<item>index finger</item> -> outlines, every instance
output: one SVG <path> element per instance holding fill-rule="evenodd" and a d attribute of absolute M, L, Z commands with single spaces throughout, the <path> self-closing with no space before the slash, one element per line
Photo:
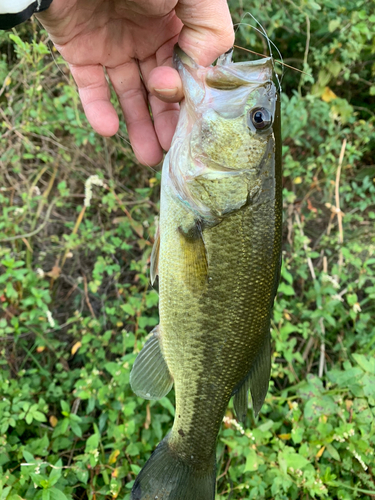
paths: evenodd
<path fill-rule="evenodd" d="M 83 66 L 70 64 L 70 70 L 76 82 L 84 111 L 89 122 L 95 131 L 101 135 L 108 137 L 113 135 L 118 131 L 119 125 L 119 118 L 113 106 L 110 101 L 110 90 L 104 74 L 104 69 L 100 64 L 94 65 L 87 65 Z"/>

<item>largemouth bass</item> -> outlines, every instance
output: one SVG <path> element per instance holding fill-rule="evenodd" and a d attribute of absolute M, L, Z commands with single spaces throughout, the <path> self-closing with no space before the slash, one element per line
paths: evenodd
<path fill-rule="evenodd" d="M 159 275 L 159 301 L 160 324 L 153 332 L 135 361 L 130 380 L 136 394 L 147 399 L 160 399 L 175 385 L 176 410 L 173 428 L 158 446 L 136 479 L 132 492 L 131 500 L 213 500 L 215 495 L 215 457 L 217 436 L 230 398 L 234 395 L 234 407 L 239 420 L 244 420 L 248 407 L 248 394 L 250 390 L 255 414 L 259 412 L 267 393 L 271 366 L 270 337 L 270 318 L 280 273 L 282 211 L 279 97 L 272 79 L 273 71 L 271 58 L 251 62 L 231 63 L 231 52 L 220 56 L 216 65 L 208 68 L 200 67 L 177 47 L 173 61 L 182 79 L 185 95 L 176 132 L 162 169 L 160 224 L 151 259 L 151 279 Z"/>

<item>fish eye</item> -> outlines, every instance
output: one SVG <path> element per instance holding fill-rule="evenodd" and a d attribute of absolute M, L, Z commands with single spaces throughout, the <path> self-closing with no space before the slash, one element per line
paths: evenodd
<path fill-rule="evenodd" d="M 253 108 L 250 112 L 250 119 L 252 124 L 257 130 L 264 131 L 268 129 L 272 124 L 272 117 L 270 112 L 265 108 L 261 107 Z"/>

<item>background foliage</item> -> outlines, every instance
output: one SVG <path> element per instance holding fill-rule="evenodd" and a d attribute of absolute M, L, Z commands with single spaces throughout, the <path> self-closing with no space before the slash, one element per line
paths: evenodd
<path fill-rule="evenodd" d="M 0 500 L 127 499 L 137 472 L 173 422 L 173 394 L 156 403 L 136 398 L 129 386 L 129 370 L 149 331 L 157 322 L 157 293 L 149 285 L 148 266 L 158 212 L 160 173 L 136 163 L 122 132 L 112 140 L 96 136 L 85 120 L 74 84 L 64 63 L 49 44 L 46 34 L 32 21 L 10 32 L 0 32 L 0 245 Z M 283 82 L 284 232 L 284 265 L 272 324 L 273 360 L 271 388 L 257 423 L 250 411 L 244 429 L 236 423 L 229 407 L 218 442 L 218 499 L 375 499 L 375 247 L 374 228 L 375 216 L 374 113 L 375 105 L 375 6 L 373 1 L 325 0 L 287 0 L 282 8 L 270 1 L 230 0 L 234 22 L 243 21 L 236 32 L 237 45 L 267 54 L 267 41 L 245 23 L 255 25 L 247 11 L 260 20 L 288 63 L 304 71 L 306 75 L 286 68 Z M 236 60 L 252 57 L 238 49 Z M 88 193 L 92 193 L 91 206 L 83 205 Z"/>

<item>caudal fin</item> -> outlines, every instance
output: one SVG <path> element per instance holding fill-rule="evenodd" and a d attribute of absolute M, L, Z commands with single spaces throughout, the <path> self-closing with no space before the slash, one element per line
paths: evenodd
<path fill-rule="evenodd" d="M 184 462 L 173 453 L 169 447 L 167 439 L 164 439 L 155 450 L 137 477 L 132 490 L 131 500 L 214 500 L 215 494 L 215 487 L 216 467 L 214 462 L 208 471 L 206 467 L 194 466 Z"/>

